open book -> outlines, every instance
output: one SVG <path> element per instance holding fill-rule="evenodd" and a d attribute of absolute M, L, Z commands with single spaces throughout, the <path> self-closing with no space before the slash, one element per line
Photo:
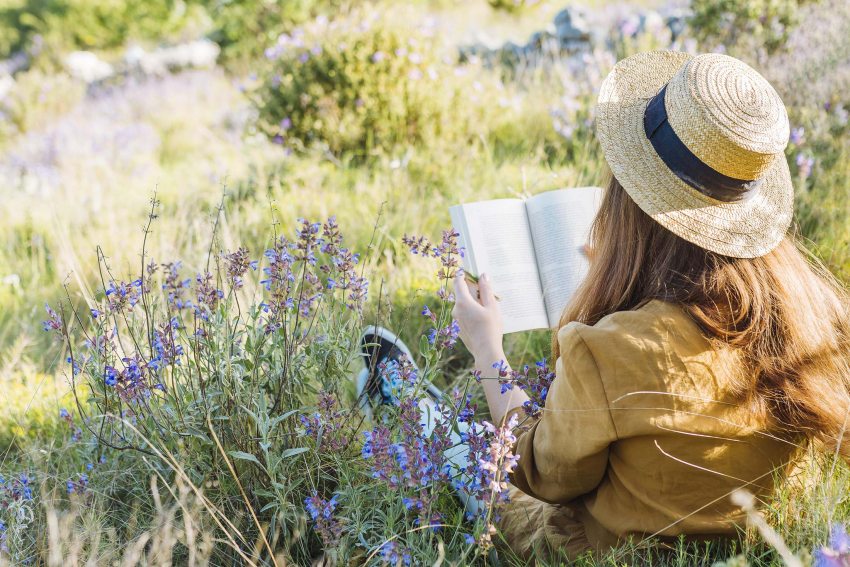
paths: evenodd
<path fill-rule="evenodd" d="M 597 187 L 581 187 L 544 192 L 528 199 L 502 199 L 458 205 L 449 209 L 454 228 L 459 232 L 461 245 L 465 246 L 464 269 L 477 276 L 486 272 L 498 297 L 505 333 L 555 327 L 563 310 L 587 272 L 588 261 L 583 249 L 587 241 L 590 227 L 601 200 L 602 190 Z"/>

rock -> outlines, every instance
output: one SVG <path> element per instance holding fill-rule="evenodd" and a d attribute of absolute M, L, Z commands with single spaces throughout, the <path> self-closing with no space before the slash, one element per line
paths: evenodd
<path fill-rule="evenodd" d="M 65 63 L 66 69 L 71 76 L 88 84 L 108 78 L 114 74 L 114 69 L 110 64 L 102 60 L 94 53 L 87 51 L 75 51 L 70 53 L 66 56 Z"/>
<path fill-rule="evenodd" d="M 672 43 L 684 33 L 690 13 L 684 10 L 676 10 L 664 15 L 653 10 L 647 10 L 632 13 L 620 18 L 614 28 L 614 32 L 621 38 L 634 37 L 644 33 L 652 35 L 659 39 L 663 43 Z"/>
<path fill-rule="evenodd" d="M 649 10 L 641 14 L 641 29 L 647 33 L 658 34 L 667 31 L 664 19 L 662 17 L 659 13 L 653 10 Z"/>
<path fill-rule="evenodd" d="M 4 73 L 0 73 L 0 101 L 2 101 L 15 85 L 16 83 L 12 76 Z"/>
<path fill-rule="evenodd" d="M 557 14 L 554 20 L 555 35 L 564 49 L 578 43 L 587 43 L 590 39 L 590 31 L 584 19 L 576 9 L 566 8 Z"/>
<path fill-rule="evenodd" d="M 671 35 L 672 41 L 676 41 L 684 32 L 686 30 L 688 18 L 690 17 L 690 12 L 683 10 L 678 10 L 668 14 L 665 18 L 665 24 L 670 31 Z"/>
<path fill-rule="evenodd" d="M 127 49 L 124 56 L 125 64 L 129 70 L 139 71 L 147 75 L 162 75 L 170 71 L 191 68 L 209 69 L 215 66 L 220 50 L 219 46 L 211 41 L 204 39 L 174 46 L 161 48 L 148 52 L 138 46 L 133 46 Z"/>

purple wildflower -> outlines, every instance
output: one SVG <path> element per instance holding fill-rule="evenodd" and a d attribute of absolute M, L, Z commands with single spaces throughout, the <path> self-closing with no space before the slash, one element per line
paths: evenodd
<path fill-rule="evenodd" d="M 61 337 L 63 326 L 62 321 L 58 314 L 51 308 L 49 304 L 45 303 L 45 309 L 49 318 L 43 322 L 43 328 L 45 332 L 55 331 L 58 337 L 61 341 Z"/>
<path fill-rule="evenodd" d="M 368 280 L 357 275 L 356 269 L 359 261 L 359 255 L 342 246 L 342 237 L 335 219 L 332 215 L 322 226 L 322 233 L 320 242 L 320 251 L 329 256 L 329 261 L 319 268 L 327 276 L 327 289 L 338 290 L 343 293 L 343 299 L 348 309 L 359 312 L 367 296 L 368 290 Z"/>
<path fill-rule="evenodd" d="M 806 155 L 802 152 L 798 152 L 795 161 L 798 168 L 798 173 L 803 180 L 808 179 L 812 172 L 815 162 L 814 157 Z"/>
<path fill-rule="evenodd" d="M 170 309 L 179 310 L 192 307 L 192 301 L 185 299 L 185 291 L 190 287 L 191 279 L 181 279 L 180 274 L 181 262 L 176 261 L 169 263 L 163 264 L 165 276 L 162 287 L 167 296 L 167 302 Z"/>
<path fill-rule="evenodd" d="M 526 392 L 530 399 L 524 403 L 523 408 L 527 415 L 532 416 L 537 416 L 545 405 L 548 392 L 555 377 L 555 373 L 549 368 L 546 359 L 544 359 L 535 363 L 535 372 L 532 374 L 526 371 L 521 377 L 517 377 L 517 385 Z"/>
<path fill-rule="evenodd" d="M 269 314 L 270 319 L 266 326 L 266 332 L 270 333 L 280 327 L 287 311 L 293 307 L 294 303 L 291 296 L 296 278 L 293 269 L 294 259 L 290 252 L 293 244 L 282 235 L 275 242 L 273 248 L 267 249 L 264 254 L 269 264 L 264 270 L 266 278 L 260 281 L 268 293 L 268 300 L 264 302 L 264 311 Z"/>
<path fill-rule="evenodd" d="M 305 501 L 305 507 L 311 518 L 314 524 L 314 529 L 321 538 L 326 549 L 330 549 L 338 544 L 343 528 L 342 524 L 333 515 L 337 505 L 336 495 L 329 500 L 319 497 L 315 491 L 312 496 L 308 497 Z"/>
<path fill-rule="evenodd" d="M 428 318 L 433 322 L 436 323 L 436 316 L 430 309 L 426 304 L 422 309 L 421 314 L 424 316 Z"/>
<path fill-rule="evenodd" d="M 72 374 L 75 376 L 80 374 L 81 370 L 79 362 L 70 356 L 66 357 L 66 362 L 72 366 Z"/>
<path fill-rule="evenodd" d="M 1 474 L 0 479 L 0 505 L 10 502 L 29 501 L 33 499 L 31 484 L 33 480 L 29 475 L 23 473 L 18 476 L 7 481 Z"/>
<path fill-rule="evenodd" d="M 223 291 L 215 287 L 212 282 L 213 276 L 208 272 L 197 274 L 195 278 L 195 290 L 197 302 L 195 306 L 195 313 L 204 320 L 208 320 L 211 313 L 215 311 L 220 301 L 224 296 Z"/>
<path fill-rule="evenodd" d="M 116 387 L 119 373 L 113 366 L 106 365 L 104 371 L 104 382 L 107 386 L 112 387 Z"/>
<path fill-rule="evenodd" d="M 402 239 L 402 242 L 407 246 L 412 254 L 417 255 L 427 256 L 432 247 L 430 241 L 424 236 L 417 237 L 413 236 L 409 236 L 405 234 Z"/>
<path fill-rule="evenodd" d="M 339 409 L 336 397 L 326 391 L 321 391 L 318 397 L 317 411 L 298 417 L 305 430 L 305 434 L 314 439 L 316 443 L 317 449 L 322 449 L 332 452 L 339 452 L 347 448 L 352 432 L 352 421 L 347 419 L 347 412 Z"/>
<path fill-rule="evenodd" d="M 451 323 L 442 329 L 433 328 L 429 331 L 428 338 L 429 343 L 441 349 L 453 349 L 459 336 L 460 330 L 459 324 L 456 320 L 452 319 Z"/>
<path fill-rule="evenodd" d="M 799 127 L 791 128 L 790 133 L 789 141 L 795 145 L 800 145 L 804 142 L 805 138 L 805 129 L 801 126 Z"/>
<path fill-rule="evenodd" d="M 396 540 L 390 540 L 383 544 L 380 551 L 380 558 L 386 563 L 393 566 L 402 565 L 411 565 L 412 557 L 409 550 L 403 547 Z"/>
<path fill-rule="evenodd" d="M 240 247 L 234 252 L 223 255 L 228 281 L 234 289 L 239 289 L 243 287 L 243 276 L 251 268 L 256 269 L 256 263 L 251 261 L 248 250 L 244 247 Z"/>
<path fill-rule="evenodd" d="M 84 473 L 79 474 L 77 479 L 69 479 L 66 483 L 67 492 L 70 496 L 70 494 L 82 494 L 86 492 L 88 487 L 89 481 L 88 476 Z"/>
<path fill-rule="evenodd" d="M 380 362 L 377 367 L 378 372 L 381 378 L 381 395 L 386 403 L 398 403 L 399 395 L 405 389 L 409 390 L 416 384 L 418 377 L 415 365 L 407 356 L 403 354 L 397 359 Z"/>
<path fill-rule="evenodd" d="M 125 310 L 131 310 L 138 304 L 141 299 L 143 284 L 141 279 L 136 279 L 131 282 L 115 281 L 110 282 L 105 290 L 105 294 L 109 310 L 113 313 L 117 313 Z"/>
<path fill-rule="evenodd" d="M 486 421 L 480 426 L 473 423 L 469 430 L 461 436 L 469 444 L 469 464 L 464 472 L 466 477 L 459 482 L 463 489 L 483 504 L 481 511 L 482 517 L 487 517 L 493 507 L 508 499 L 507 483 L 509 474 L 515 469 L 518 457 L 511 452 L 516 439 L 513 431 L 519 422 L 515 413 L 509 422 L 501 427 L 497 427 Z M 492 517 L 498 519 L 498 514 L 493 513 Z"/>
<path fill-rule="evenodd" d="M 837 523 L 832 526 L 829 541 L 829 545 L 822 547 L 814 553 L 814 567 L 850 567 L 850 536 L 847 531 L 845 525 Z"/>
<path fill-rule="evenodd" d="M 162 367 L 174 364 L 180 364 L 180 358 L 184 353 L 184 349 L 182 345 L 176 343 L 174 331 L 179 328 L 179 322 L 176 317 L 169 321 L 161 323 L 158 328 L 154 330 L 153 345 L 157 356 L 148 364 L 159 370 Z"/>

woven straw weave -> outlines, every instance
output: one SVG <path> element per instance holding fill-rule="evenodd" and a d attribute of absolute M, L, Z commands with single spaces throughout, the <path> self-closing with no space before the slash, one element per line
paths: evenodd
<path fill-rule="evenodd" d="M 619 62 L 602 84 L 597 107 L 597 134 L 607 161 L 615 176 L 639 207 L 665 227 L 681 237 L 708 250 L 734 257 L 757 257 L 772 251 L 783 238 L 791 221 L 793 209 L 793 186 L 783 150 L 788 141 L 788 121 L 784 106 L 773 88 L 757 72 L 734 58 L 717 54 L 695 56 L 671 51 L 655 51 L 632 56 Z M 659 157 L 644 132 L 643 115 L 648 102 L 668 83 L 665 99 L 670 125 L 689 150 L 706 164 L 727 176 L 745 180 L 763 178 L 762 184 L 753 196 L 742 202 L 725 203 L 704 195 L 678 178 Z"/>

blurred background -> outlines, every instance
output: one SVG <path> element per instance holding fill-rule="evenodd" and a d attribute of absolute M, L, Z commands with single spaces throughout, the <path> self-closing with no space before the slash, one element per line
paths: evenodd
<path fill-rule="evenodd" d="M 429 266 L 402 249 L 403 234 L 437 235 L 449 225 L 448 205 L 472 200 L 527 195 L 559 187 L 600 183 L 605 168 L 593 137 L 593 99 L 601 80 L 617 59 L 645 49 L 725 52 L 748 61 L 774 83 L 789 110 L 792 128 L 787 154 L 795 179 L 798 227 L 814 251 L 843 279 L 850 277 L 848 177 L 850 173 L 850 4 L 844 0 L 650 0 L 642 1 L 428 0 L 365 3 L 335 0 L 0 0 L 0 451 L 44 433 L 69 391 L 64 353 L 41 330 L 45 303 L 65 299 L 83 307 L 102 287 L 98 266 L 98 245 L 115 275 L 138 273 L 143 234 L 153 196 L 162 204 L 147 241 L 148 255 L 163 263 L 180 257 L 190 272 L 201 269 L 221 202 L 221 244 L 231 250 L 243 244 L 257 257 L 275 232 L 290 234 L 298 217 L 321 219 L 334 214 L 353 249 L 364 251 L 373 291 L 380 288 L 404 337 L 421 333 L 427 323 L 415 315 L 437 288 Z M 549 339 L 542 333 L 510 338 L 511 353 L 528 361 L 545 353 Z"/>

